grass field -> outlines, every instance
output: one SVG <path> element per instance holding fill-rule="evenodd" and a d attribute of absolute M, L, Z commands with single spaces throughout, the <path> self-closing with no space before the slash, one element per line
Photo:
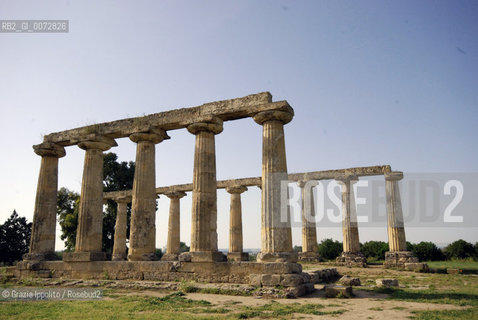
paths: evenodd
<path fill-rule="evenodd" d="M 253 303 L 259 301 L 252 297 L 240 297 L 210 294 L 186 295 L 181 292 L 158 293 L 115 289 L 104 289 L 104 299 L 97 301 L 49 301 L 27 302 L 0 302 L 0 319 L 177 319 L 235 319 L 262 318 L 295 319 L 316 316 L 325 318 L 368 319 L 394 318 L 394 315 L 407 314 L 414 319 L 478 319 L 478 275 L 470 274 L 447 274 L 402 272 L 383 269 L 377 266 L 367 268 L 338 268 L 340 273 L 359 277 L 362 281 L 362 286 L 353 288 L 358 297 L 351 299 L 327 299 L 320 295 L 292 300 L 269 300 L 261 299 L 259 304 Z M 382 289 L 372 286 L 378 278 L 397 278 L 402 287 L 395 289 Z M 0 287 L 39 286 L 35 281 L 29 280 L 14 284 L 7 279 Z M 473 263 L 441 265 L 437 267 L 448 267 L 471 268 Z M 357 309 L 366 304 L 366 314 L 360 314 Z M 429 305 L 435 305 L 440 309 L 434 310 Z M 364 293 L 372 297 L 365 298 Z M 424 307 L 418 308 L 421 303 Z"/>
<path fill-rule="evenodd" d="M 427 261 L 426 263 L 432 268 L 448 268 L 463 269 L 474 270 L 478 270 L 478 261 L 468 260 L 453 260 L 449 261 Z"/>

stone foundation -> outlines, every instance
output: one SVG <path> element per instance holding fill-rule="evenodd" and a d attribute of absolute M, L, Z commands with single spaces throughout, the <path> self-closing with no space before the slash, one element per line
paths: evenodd
<path fill-rule="evenodd" d="M 102 252 L 68 252 L 63 254 L 63 261 L 68 262 L 81 262 L 98 261 L 102 261 L 106 260 L 106 253 Z"/>
<path fill-rule="evenodd" d="M 227 260 L 230 261 L 249 261 L 249 254 L 244 252 L 229 252 L 227 255 Z"/>
<path fill-rule="evenodd" d="M 298 255 L 298 260 L 304 262 L 318 262 L 322 261 L 319 256 L 318 253 L 314 252 L 299 252 Z"/>
<path fill-rule="evenodd" d="M 16 278 L 27 278 L 31 277 L 42 278 L 51 278 L 97 280 L 103 279 L 114 280 L 138 280 L 161 281 L 193 281 L 211 283 L 249 284 L 258 287 L 272 287 L 279 286 L 283 287 L 297 297 L 313 291 L 313 283 L 310 275 L 302 272 L 302 265 L 295 263 L 268 263 L 246 262 L 205 262 L 139 261 L 93 261 L 89 262 L 73 261 L 69 262 L 63 261 L 21 261 L 16 265 L 15 274 Z"/>
<path fill-rule="evenodd" d="M 418 259 L 412 252 L 408 251 L 397 251 L 395 252 L 386 252 L 385 254 L 385 258 L 384 267 L 389 268 L 404 268 L 405 264 L 412 263 L 419 263 Z"/>
<path fill-rule="evenodd" d="M 340 265 L 351 267 L 367 267 L 367 261 L 364 255 L 360 252 L 343 252 L 341 256 L 336 258 L 336 263 Z"/>

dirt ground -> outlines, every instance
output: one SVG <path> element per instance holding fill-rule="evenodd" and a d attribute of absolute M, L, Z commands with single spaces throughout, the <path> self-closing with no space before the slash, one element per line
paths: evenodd
<path fill-rule="evenodd" d="M 229 309 L 240 311 L 241 307 L 248 306 L 254 307 L 276 302 L 283 304 L 307 304 L 311 303 L 325 306 L 324 311 L 345 310 L 344 314 L 330 316 L 324 315 L 319 316 L 302 314 L 295 314 L 292 318 L 309 319 L 387 319 L 409 319 L 412 315 L 411 311 L 428 310 L 445 310 L 464 309 L 464 307 L 449 305 L 383 300 L 387 295 L 358 290 L 354 290 L 355 297 L 352 299 L 335 299 L 325 298 L 322 285 L 316 285 L 317 290 L 312 294 L 296 299 L 268 299 L 246 296 L 234 296 L 210 294 L 198 293 L 187 293 L 185 297 L 194 300 L 205 300 L 218 307 L 226 307 Z M 116 294 L 133 295 L 140 295 L 161 297 L 168 294 L 163 292 L 144 290 L 146 291 L 133 291 L 115 292 Z"/>

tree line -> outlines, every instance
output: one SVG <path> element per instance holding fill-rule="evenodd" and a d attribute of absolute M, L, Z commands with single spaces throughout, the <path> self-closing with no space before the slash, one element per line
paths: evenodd
<path fill-rule="evenodd" d="M 469 259 L 478 260 L 478 242 L 474 245 L 464 240 L 460 239 L 460 240 L 455 241 L 444 248 L 439 248 L 432 242 L 427 242 L 423 241 L 415 244 L 413 243 L 407 242 L 407 250 L 412 252 L 422 261 L 439 261 L 459 259 Z M 387 242 L 379 241 L 368 241 L 360 245 L 360 250 L 369 261 L 380 261 L 385 259 L 385 253 L 390 250 Z M 343 248 L 343 243 L 332 239 L 323 239 L 318 245 L 318 252 L 321 258 L 328 260 L 334 260 L 341 255 Z M 294 249 L 299 252 L 301 251 L 301 246 L 295 246 Z"/>

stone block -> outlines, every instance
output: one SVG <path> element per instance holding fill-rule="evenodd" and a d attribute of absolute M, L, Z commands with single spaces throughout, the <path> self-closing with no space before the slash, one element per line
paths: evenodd
<path fill-rule="evenodd" d="M 263 274 L 261 280 L 261 284 L 264 286 L 276 286 L 282 284 L 281 281 L 281 275 L 277 275 Z"/>
<path fill-rule="evenodd" d="M 428 272 L 429 270 L 428 265 L 425 263 L 405 263 L 404 265 L 404 269 L 408 271 L 421 272 Z"/>
<path fill-rule="evenodd" d="M 227 254 L 227 261 L 248 261 L 249 259 L 249 254 L 244 252 L 231 252 Z"/>
<path fill-rule="evenodd" d="M 178 261 L 179 259 L 179 255 L 177 254 L 169 254 L 168 253 L 164 254 L 161 258 L 161 261 Z"/>
<path fill-rule="evenodd" d="M 221 252 L 217 251 L 213 251 L 209 252 L 210 251 L 207 251 L 203 252 L 191 252 L 189 253 L 191 257 L 191 262 L 222 262 L 227 261 L 227 259 L 225 255 Z"/>
<path fill-rule="evenodd" d="M 353 296 L 353 291 L 351 286 L 325 286 L 324 291 L 325 289 L 325 296 L 328 298 L 335 298 L 340 295 L 343 297 L 345 297 L 349 298 Z"/>
<path fill-rule="evenodd" d="M 281 276 L 281 279 L 280 284 L 285 287 L 292 287 L 302 285 L 304 282 L 304 277 L 301 275 L 303 274 L 285 274 Z"/>
<path fill-rule="evenodd" d="M 346 275 L 344 275 L 339 281 L 339 283 L 345 286 L 360 286 L 361 284 L 361 282 L 359 278 L 357 277 L 353 277 Z"/>
<path fill-rule="evenodd" d="M 104 252 L 68 252 L 63 254 L 63 261 L 68 262 L 83 262 L 98 261 L 102 261 L 106 260 L 106 253 Z"/>
<path fill-rule="evenodd" d="M 263 271 L 264 274 L 284 274 L 301 273 L 302 271 L 302 267 L 300 264 L 296 263 L 283 263 L 277 262 L 279 263 L 262 263 Z"/>
<path fill-rule="evenodd" d="M 256 258 L 258 262 L 297 262 L 298 260 L 298 254 L 294 252 L 277 252 L 265 253 L 262 252 L 258 253 Z"/>
<path fill-rule="evenodd" d="M 376 285 L 379 287 L 398 287 L 399 285 L 398 280 L 396 279 L 377 279 L 376 281 Z"/>
<path fill-rule="evenodd" d="M 183 252 L 185 253 L 181 253 L 178 257 L 178 260 L 181 262 L 191 262 L 191 256 L 189 252 Z"/>
<path fill-rule="evenodd" d="M 261 279 L 262 281 L 262 274 L 251 274 L 249 277 L 249 283 L 250 285 L 260 287 L 262 284 Z"/>

